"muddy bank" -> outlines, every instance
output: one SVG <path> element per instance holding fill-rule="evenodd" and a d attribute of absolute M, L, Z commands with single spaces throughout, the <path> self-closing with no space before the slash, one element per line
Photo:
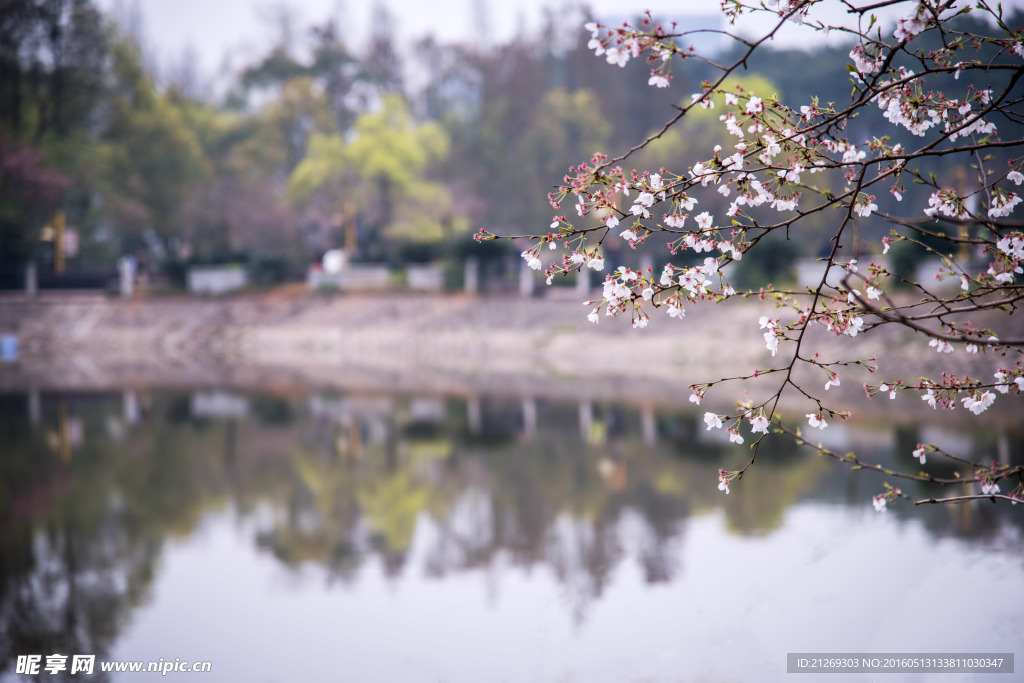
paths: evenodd
<path fill-rule="evenodd" d="M 756 321 L 774 308 L 757 301 L 691 307 L 681 321 L 657 314 L 645 330 L 633 330 L 628 320 L 602 317 L 598 325 L 586 322 L 587 309 L 568 291 L 538 299 L 387 295 L 344 296 L 287 291 L 216 299 L 183 297 L 141 298 L 129 301 L 86 295 L 51 295 L 30 301 L 19 298 L 0 299 L 0 332 L 19 336 L 19 360 L 0 365 L 0 390 L 97 390 L 125 388 L 190 389 L 215 387 L 282 392 L 328 389 L 377 392 L 398 391 L 610 399 L 667 404 L 687 403 L 690 384 L 767 367 L 772 363 Z M 988 377 L 1001 360 L 993 357 L 937 356 L 921 340 L 891 326 L 851 340 L 815 329 L 813 342 L 824 358 L 880 356 L 881 373 L 912 370 L 912 377 L 929 372 L 938 361 L 955 363 L 958 371 Z M 859 402 L 864 381 L 878 381 L 859 368 L 844 371 L 840 392 Z M 721 393 L 722 409 L 743 393 L 738 389 Z M 909 395 L 897 401 L 902 411 L 919 412 Z M 865 408 L 891 413 L 894 405 L 874 400 Z M 804 377 L 810 387 L 827 381 L 823 373 Z"/>

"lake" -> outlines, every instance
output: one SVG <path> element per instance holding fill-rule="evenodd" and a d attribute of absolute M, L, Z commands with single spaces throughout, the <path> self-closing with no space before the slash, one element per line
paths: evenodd
<path fill-rule="evenodd" d="M 35 680 L 146 680 L 146 674 L 100 672 L 100 662 L 210 662 L 210 673 L 170 672 L 166 678 L 220 681 L 769 681 L 786 679 L 787 653 L 1024 653 L 1024 511 L 1009 505 L 914 506 L 903 503 L 877 514 L 870 503 L 885 479 L 875 472 L 855 472 L 776 436 L 766 443 L 752 471 L 726 495 L 717 488 L 717 468 L 737 468 L 749 455 L 687 407 L 499 397 L 322 392 L 261 395 L 229 391 L 167 392 L 128 389 L 102 393 L 0 394 L 0 629 L 0 681 L 19 681 L 18 656 L 95 655 L 94 675 L 41 672 Z M 1023 426 L 973 433 L 932 424 L 832 424 L 826 444 L 880 464 L 906 467 L 917 441 L 932 441 L 982 461 L 1024 462 Z M 942 681 L 1009 680 L 1013 675 L 943 674 Z M 932 681 L 928 674 L 887 674 L 885 680 Z M 878 675 L 847 674 L 841 680 L 878 680 Z M 936 473 L 953 470 L 929 461 Z"/>

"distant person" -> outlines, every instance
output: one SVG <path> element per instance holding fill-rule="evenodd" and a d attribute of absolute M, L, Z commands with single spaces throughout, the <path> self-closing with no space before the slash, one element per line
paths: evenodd
<path fill-rule="evenodd" d="M 117 264 L 119 276 L 120 289 L 120 293 L 123 298 L 128 298 L 132 296 L 136 274 L 137 265 L 135 257 L 129 253 L 119 258 Z"/>

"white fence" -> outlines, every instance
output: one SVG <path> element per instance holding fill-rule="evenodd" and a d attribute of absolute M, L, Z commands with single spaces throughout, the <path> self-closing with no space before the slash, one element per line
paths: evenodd
<path fill-rule="evenodd" d="M 409 290 L 420 291 L 438 292 L 444 290 L 444 270 L 440 265 L 426 265 L 408 266 L 406 270 L 406 285 Z"/>
<path fill-rule="evenodd" d="M 351 265 L 338 272 L 331 273 L 321 270 L 310 270 L 307 274 L 307 283 L 310 289 L 316 290 L 325 289 L 336 289 L 348 291 L 357 290 L 368 290 L 387 289 L 391 284 L 391 270 L 384 265 Z"/>
<path fill-rule="evenodd" d="M 239 266 L 213 266 L 209 267 L 194 267 L 189 269 L 187 275 L 188 288 L 190 292 L 200 294 L 212 294 L 217 295 L 245 288 L 248 284 L 248 277 L 245 269 Z"/>

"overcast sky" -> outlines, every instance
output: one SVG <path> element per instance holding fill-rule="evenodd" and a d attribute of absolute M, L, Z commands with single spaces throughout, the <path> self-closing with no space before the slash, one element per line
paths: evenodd
<path fill-rule="evenodd" d="M 302 26 L 334 16 L 349 33 L 349 43 L 358 47 L 368 28 L 373 0 L 140 0 L 98 0 L 99 7 L 109 10 L 137 3 L 141 10 L 144 36 L 160 65 L 179 61 L 186 49 L 194 49 L 204 73 L 212 75 L 230 50 L 237 66 L 257 55 L 263 55 L 274 34 L 267 19 L 275 6 L 287 4 L 296 8 Z M 414 39 L 431 33 L 442 42 L 473 41 L 480 23 L 475 6 L 486 6 L 487 25 L 492 40 L 507 40 L 523 27 L 533 35 L 542 22 L 543 8 L 578 5 L 564 0 L 415 0 L 383 0 L 396 19 L 396 35 L 400 45 L 411 45 Z M 587 0 L 598 19 L 620 20 L 649 8 L 655 15 L 683 19 L 688 16 L 720 16 L 720 0 Z M 803 27 L 792 26 L 775 43 L 783 45 L 801 45 L 818 38 Z M 1021 6 L 1024 0 L 1003 0 L 1004 7 Z M 831 22 L 842 21 L 842 13 L 828 16 Z M 840 3 L 827 3 L 834 8 Z"/>
<path fill-rule="evenodd" d="M 140 8 L 146 40 L 161 61 L 179 58 L 188 45 L 196 51 L 205 69 L 212 70 L 221 63 L 223 56 L 229 49 L 244 57 L 249 51 L 261 54 L 274 35 L 267 18 L 276 6 L 286 4 L 296 9 L 300 22 L 307 24 L 334 17 L 349 30 L 350 43 L 358 46 L 367 29 L 374 1 L 368 0 L 182 0 L 98 0 L 99 6 L 107 11 L 136 4 Z M 477 6 L 484 6 L 491 40 L 508 40 L 521 27 L 532 32 L 541 25 L 543 8 L 578 5 L 560 0 L 433 0 L 427 1 L 383 0 L 395 19 L 397 35 L 401 43 L 409 44 L 416 38 L 431 34 L 443 42 L 474 40 L 479 24 Z M 650 0 L 644 5 L 634 0 L 589 0 L 597 16 L 626 17 L 644 9 L 680 16 L 698 14 L 718 14 L 718 0 Z"/>

